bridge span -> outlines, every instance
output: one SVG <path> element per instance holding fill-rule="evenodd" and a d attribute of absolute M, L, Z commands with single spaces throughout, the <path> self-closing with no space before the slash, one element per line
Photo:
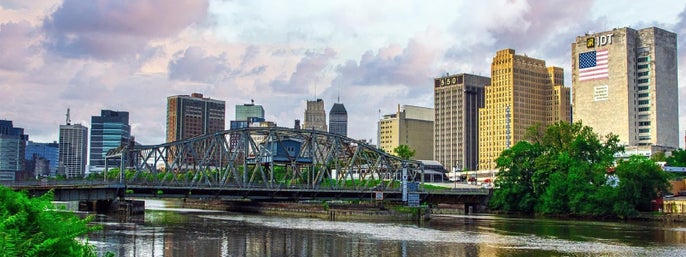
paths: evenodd
<path fill-rule="evenodd" d="M 72 180 L 33 184 L 13 184 L 13 188 L 26 190 L 35 194 L 54 189 L 56 200 L 77 200 L 88 201 L 135 197 L 201 198 L 222 199 L 246 199 L 256 201 L 276 201 L 370 199 L 380 195 L 387 200 L 400 200 L 408 182 L 423 183 L 434 179 L 433 175 L 425 174 L 423 165 L 420 161 L 404 160 L 360 141 L 339 135 L 313 130 L 300 130 L 276 127 L 257 127 L 223 131 L 178 141 L 155 145 L 125 145 L 107 152 L 105 171 L 99 174 L 91 174 L 90 180 Z M 451 202 L 481 202 L 491 193 L 486 189 L 467 189 L 433 190 L 420 186 L 418 193 L 421 202 L 428 203 Z"/>
<path fill-rule="evenodd" d="M 121 200 L 135 198 L 175 198 L 206 199 L 273 202 L 284 201 L 295 202 L 316 200 L 320 201 L 337 200 L 377 200 L 380 195 L 383 200 L 401 202 L 403 191 L 399 189 L 392 189 L 384 190 L 379 188 L 364 190 L 354 189 L 322 187 L 318 188 L 300 188 L 296 187 L 282 188 L 273 188 L 259 187 L 247 188 L 226 186 L 222 187 L 208 187 L 173 185 L 165 186 L 135 185 L 126 185 L 96 181 L 81 180 L 83 181 L 61 181 L 29 183 L 13 183 L 4 185 L 19 190 L 23 190 L 34 196 L 40 196 L 52 190 L 56 201 L 104 201 Z M 445 203 L 481 203 L 490 193 L 489 189 L 475 188 L 459 188 L 424 190 L 420 185 L 420 190 L 413 192 L 419 195 L 421 202 L 434 204 Z"/>

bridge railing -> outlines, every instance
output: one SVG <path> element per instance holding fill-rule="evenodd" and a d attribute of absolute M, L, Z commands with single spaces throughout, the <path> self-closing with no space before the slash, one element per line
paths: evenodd
<path fill-rule="evenodd" d="M 0 181 L 0 185 L 11 187 L 21 187 L 42 186 L 40 187 L 52 186 L 56 187 L 57 186 L 107 186 L 118 185 L 117 183 L 111 182 L 107 182 L 99 180 L 51 180 L 41 181 L 34 180 L 30 181 Z"/>

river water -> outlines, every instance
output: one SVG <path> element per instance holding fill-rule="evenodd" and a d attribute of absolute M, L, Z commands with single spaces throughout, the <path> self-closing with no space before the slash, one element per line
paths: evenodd
<path fill-rule="evenodd" d="M 146 214 L 127 220 L 120 220 L 116 217 L 100 215 L 94 220 L 105 228 L 89 235 L 89 243 L 95 245 L 100 253 L 111 252 L 118 256 L 227 256 L 310 256 L 349 257 L 376 256 L 380 257 L 433 256 L 686 256 L 686 224 L 573 221 L 499 217 L 491 215 L 450 215 L 436 216 L 420 225 L 396 223 L 327 221 L 316 219 L 264 216 L 191 209 L 174 208 L 169 202 L 155 201 L 146 201 Z"/>

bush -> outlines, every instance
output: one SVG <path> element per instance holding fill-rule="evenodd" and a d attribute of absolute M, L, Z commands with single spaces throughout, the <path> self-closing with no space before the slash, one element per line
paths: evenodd
<path fill-rule="evenodd" d="M 93 216 L 82 219 L 70 212 L 54 210 L 51 201 L 53 197 L 52 191 L 40 197 L 30 198 L 24 193 L 16 192 L 9 188 L 0 186 L 0 236 L 0 255 L 9 257 L 20 256 L 96 256 L 93 246 L 81 242 L 76 238 L 83 236 L 92 231 L 98 230 L 102 227 L 88 225 Z"/>

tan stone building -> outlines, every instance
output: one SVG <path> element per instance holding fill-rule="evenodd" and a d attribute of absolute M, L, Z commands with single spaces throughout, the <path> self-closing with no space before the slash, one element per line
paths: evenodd
<path fill-rule="evenodd" d="M 469 74 L 458 74 L 456 75 L 448 75 L 434 79 L 434 154 L 433 159 L 439 162 L 448 170 L 476 170 L 478 165 L 479 139 L 478 109 L 484 107 L 485 97 L 485 86 L 491 83 L 491 78 Z"/>
<path fill-rule="evenodd" d="M 398 106 L 397 113 L 384 115 L 378 123 L 379 134 L 378 135 L 379 148 L 388 153 L 393 154 L 393 149 L 403 144 L 416 151 L 413 159 L 418 160 L 429 160 L 433 158 L 433 142 L 434 112 L 433 108 L 406 105 Z"/>
<path fill-rule="evenodd" d="M 578 36 L 572 46 L 572 73 L 574 120 L 589 126 L 600 135 L 611 133 L 618 135 L 621 143 L 628 146 L 655 145 L 675 148 L 679 147 L 677 63 L 676 34 L 656 27 L 641 29 L 619 28 L 608 31 Z"/>
<path fill-rule="evenodd" d="M 328 130 L 326 120 L 326 112 L 324 108 L 324 101 L 321 99 L 317 99 L 314 101 L 307 101 L 307 104 L 304 116 L 304 121 L 302 129 L 312 129 L 326 132 Z"/>
<path fill-rule="evenodd" d="M 512 146 L 519 141 L 523 140 L 528 128 L 539 123 L 546 126 L 559 121 L 571 122 L 570 98 L 570 89 L 563 86 L 563 70 L 558 67 L 546 67 L 545 61 L 521 55 L 516 55 L 513 49 L 498 50 L 491 64 L 491 84 L 486 86 L 485 97 L 485 107 L 479 109 L 479 170 L 495 170 L 495 160 L 502 151 Z"/>

